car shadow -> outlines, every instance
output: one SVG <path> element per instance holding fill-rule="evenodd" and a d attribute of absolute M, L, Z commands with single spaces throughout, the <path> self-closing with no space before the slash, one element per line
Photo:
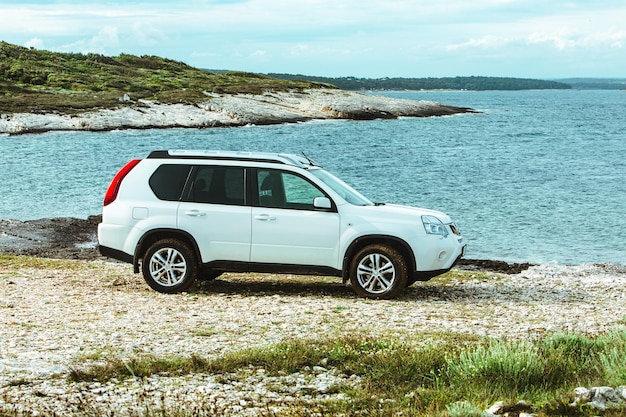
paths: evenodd
<path fill-rule="evenodd" d="M 321 282 L 297 282 L 285 280 L 283 281 L 270 280 L 266 281 L 225 280 L 219 279 L 207 281 L 199 281 L 191 288 L 191 292 L 205 294 L 219 294 L 249 296 L 271 296 L 275 295 L 300 297 L 305 296 L 329 296 L 337 298 L 355 298 L 356 296 L 349 286 L 342 284 L 339 278 L 337 283 Z"/>
<path fill-rule="evenodd" d="M 493 281 L 467 283 L 459 282 L 454 284 L 433 281 L 426 283 L 417 283 L 409 287 L 398 297 L 392 300 L 398 302 L 470 302 L 483 303 L 488 302 L 497 303 L 526 302 L 554 303 L 584 300 L 587 295 L 585 291 L 563 288 L 549 288 L 542 286 L 526 287 L 520 291 L 520 286 L 499 281 Z M 310 280 L 306 282 L 290 280 L 280 276 L 264 281 L 239 279 L 218 279 L 207 281 L 198 281 L 189 291 L 198 294 L 218 294 L 248 296 L 273 296 L 277 295 L 287 297 L 325 296 L 341 299 L 359 299 L 358 295 L 352 290 L 349 284 L 343 284 L 339 278 L 334 282 Z"/>

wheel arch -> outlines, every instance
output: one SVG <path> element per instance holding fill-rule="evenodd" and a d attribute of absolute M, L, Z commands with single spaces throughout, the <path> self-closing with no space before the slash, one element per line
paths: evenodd
<path fill-rule="evenodd" d="M 366 235 L 355 239 L 349 246 L 344 255 L 342 266 L 342 278 L 344 283 L 349 280 L 349 275 L 350 263 L 357 252 L 366 246 L 373 244 L 383 244 L 391 247 L 399 251 L 407 263 L 407 267 L 410 275 L 412 274 L 416 266 L 415 256 L 409 244 L 404 240 L 394 236 L 384 235 Z"/>
<path fill-rule="evenodd" d="M 200 251 L 197 243 L 193 237 L 188 233 L 184 231 L 176 229 L 163 228 L 161 229 L 157 229 L 151 230 L 145 233 L 138 242 L 136 246 L 133 261 L 134 272 L 139 273 L 139 262 L 144 256 L 148 248 L 154 243 L 163 239 L 176 239 L 188 244 L 195 253 L 196 257 L 199 261 L 201 263 Z"/>

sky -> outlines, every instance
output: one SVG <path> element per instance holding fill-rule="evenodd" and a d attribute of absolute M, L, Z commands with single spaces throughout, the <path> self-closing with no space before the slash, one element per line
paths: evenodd
<path fill-rule="evenodd" d="M 198 68 L 235 70 L 259 73 L 286 73 L 333 77 L 424 77 L 493 76 L 550 79 L 577 77 L 626 78 L 626 1 L 622 0 L 346 0 L 157 0 L 153 1 L 33 0 L 0 0 L 0 40 L 18 45 L 60 52 L 93 53 L 114 56 L 124 53 L 136 55 L 155 55 L 183 62 Z"/>

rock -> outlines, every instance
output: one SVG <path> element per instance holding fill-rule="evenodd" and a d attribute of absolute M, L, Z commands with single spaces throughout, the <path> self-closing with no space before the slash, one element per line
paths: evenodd
<path fill-rule="evenodd" d="M 591 405 L 595 408 L 602 411 L 606 410 L 608 408 L 619 406 L 623 401 L 614 389 L 610 387 L 595 387 L 591 389 L 592 395 Z"/>
<path fill-rule="evenodd" d="M 457 265 L 459 269 L 470 270 L 492 271 L 507 274 L 518 274 L 526 270 L 533 265 L 529 263 L 510 263 L 502 261 L 494 260 L 466 259 L 461 259 Z"/>
<path fill-rule="evenodd" d="M 315 374 L 319 374 L 327 372 L 327 369 L 323 367 L 319 366 L 314 366 L 312 369 L 312 370 Z"/>
<path fill-rule="evenodd" d="M 592 392 L 588 389 L 584 387 L 579 387 L 574 390 L 574 394 L 576 399 L 575 402 L 576 404 L 581 403 L 585 403 L 590 401 L 592 397 Z"/>
<path fill-rule="evenodd" d="M 401 116 L 418 117 L 439 116 L 475 112 L 471 109 L 446 105 L 430 101 L 405 100 L 332 89 L 311 89 L 300 92 L 269 92 L 262 95 L 247 94 L 223 95 L 208 92 L 206 101 L 198 104 L 162 104 L 145 100 L 134 101 L 127 94 L 120 98 L 120 108 L 90 111 L 77 115 L 20 113 L 0 118 L 0 133 L 16 134 L 33 133 L 55 130 L 78 130 L 101 131 L 130 128 L 163 128 L 182 127 L 197 128 L 275 124 L 306 121 L 316 119 L 350 119 L 363 120 L 396 118 Z"/>
<path fill-rule="evenodd" d="M 486 413 L 490 415 L 498 415 L 502 414 L 504 410 L 505 404 L 503 401 L 500 401 L 494 404 L 486 410 Z"/>
<path fill-rule="evenodd" d="M 497 416 L 501 415 L 507 417 L 514 417 L 512 416 L 521 417 L 523 416 L 528 417 L 533 416 L 533 414 L 526 413 L 526 411 L 531 411 L 533 407 L 526 402 L 522 400 L 513 405 L 506 405 L 504 401 L 500 401 L 494 404 L 488 409 L 484 412 L 488 415 L 493 415 Z"/>
<path fill-rule="evenodd" d="M 590 389 L 583 387 L 579 387 L 574 390 L 575 398 L 574 402 L 570 405 L 574 407 L 586 404 L 590 405 L 597 410 L 604 411 L 608 409 L 622 407 L 626 401 L 626 386 L 621 386 L 616 389 L 604 386 L 605 387 L 594 387 Z"/>
<path fill-rule="evenodd" d="M 98 259 L 100 255 L 96 247 L 97 237 L 96 239 L 97 225 L 102 220 L 99 214 L 86 219 L 68 218 L 50 218 L 24 221 L 14 220 L 0 220 L 0 253 L 17 254 L 56 258 L 81 259 Z"/>

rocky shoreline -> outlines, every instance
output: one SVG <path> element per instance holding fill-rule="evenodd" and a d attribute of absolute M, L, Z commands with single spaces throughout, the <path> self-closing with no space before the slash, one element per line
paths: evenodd
<path fill-rule="evenodd" d="M 101 109 L 74 115 L 51 113 L 0 114 L 0 134 L 19 134 L 74 130 L 93 131 L 105 131 L 119 129 L 138 129 L 183 127 L 191 128 L 230 127 L 250 125 L 263 125 L 302 122 L 319 119 L 341 119 L 358 120 L 391 119 L 402 117 L 422 117 L 441 116 L 465 113 L 476 113 L 473 109 L 446 105 L 431 101 L 406 100 L 333 89 L 312 89 L 299 92 L 268 92 L 262 95 L 248 94 L 224 94 L 206 93 L 206 101 L 199 104 L 162 104 L 145 100 L 135 100 L 129 95 L 120 98 L 120 107 L 113 109 Z"/>

